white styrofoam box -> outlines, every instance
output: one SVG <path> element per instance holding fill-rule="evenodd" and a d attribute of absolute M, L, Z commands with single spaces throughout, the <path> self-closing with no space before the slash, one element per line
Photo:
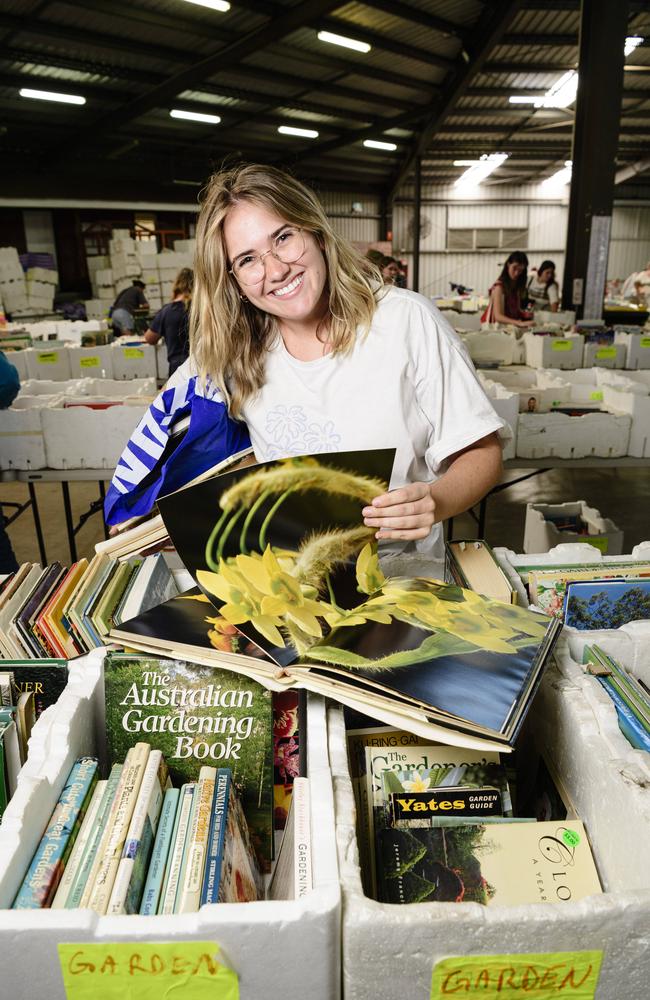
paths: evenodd
<path fill-rule="evenodd" d="M 160 283 L 171 283 L 173 284 L 178 274 L 179 269 L 175 267 L 170 268 L 159 268 L 158 271 Z"/>
<path fill-rule="evenodd" d="M 155 377 L 126 380 L 107 378 L 87 378 L 76 380 L 67 384 L 71 387 L 66 390 L 66 395 L 81 396 L 109 396 L 113 398 L 138 396 L 147 397 L 155 396 L 157 391 Z"/>
<path fill-rule="evenodd" d="M 531 386 L 538 384 L 538 373 L 536 369 L 530 368 L 523 366 L 515 366 L 508 368 L 492 369 L 484 374 L 491 380 L 500 383 L 513 391 L 519 391 L 520 387 Z"/>
<path fill-rule="evenodd" d="M 196 247 L 196 239 L 193 238 L 189 239 L 180 239 L 174 241 L 174 251 L 184 254 L 194 254 Z"/>
<path fill-rule="evenodd" d="M 628 454 L 635 457 L 650 457 L 650 395 L 641 395 L 637 393 L 626 392 L 605 384 L 603 391 L 605 405 L 611 410 L 629 414 L 631 418 L 631 427 Z"/>
<path fill-rule="evenodd" d="M 480 317 L 480 313 L 460 313 L 453 310 L 445 310 L 440 313 L 456 331 L 479 331 L 481 327 Z"/>
<path fill-rule="evenodd" d="M 99 286 L 111 286 L 114 281 L 113 272 L 111 267 L 97 269 L 94 273 L 94 277 L 95 283 Z"/>
<path fill-rule="evenodd" d="M 161 286 L 158 282 L 157 284 L 151 283 L 146 286 L 146 297 L 149 304 L 153 298 L 161 298 Z"/>
<path fill-rule="evenodd" d="M 19 403 L 20 396 L 11 408 L 0 411 L 0 470 L 12 469 L 25 470 L 46 468 L 46 460 L 40 408 L 27 404 Z"/>
<path fill-rule="evenodd" d="M 156 373 L 158 381 L 166 381 L 168 378 L 169 367 L 167 357 L 166 343 L 161 339 L 157 344 L 155 348 L 156 354 Z"/>
<path fill-rule="evenodd" d="M 27 374 L 30 378 L 39 379 L 43 378 L 60 381 L 69 379 L 71 375 L 70 362 L 67 346 L 54 343 L 45 349 L 31 348 L 26 349 Z"/>
<path fill-rule="evenodd" d="M 221 904 L 202 907 L 198 913 L 169 916 L 99 916 L 88 910 L 56 910 L 18 911 L 0 908 L 0 945 L 11 946 L 12 961 L 2 978 L 3 994 L 15 1000 L 29 1000 L 43 994 L 52 1000 L 66 999 L 56 945 L 62 942 L 127 942 L 190 940 L 212 941 L 220 946 L 229 965 L 238 973 L 240 1000 L 284 1000 L 288 996 L 324 1000 L 337 1000 L 340 996 L 340 895 L 335 839 L 332 777 L 327 757 L 327 729 L 324 701 L 310 696 L 307 707 L 307 766 L 310 779 L 313 874 L 313 890 L 298 901 L 262 901 L 245 904 Z M 102 753 L 98 742 L 102 713 L 102 650 L 72 662 L 69 683 L 55 707 L 32 738 L 22 781 L 7 810 L 8 821 L 0 826 L 0 907 L 9 907 L 75 759 L 82 754 Z M 278 955 L 294 953 L 297 940 L 309 959 L 298 963 L 277 961 Z"/>
<path fill-rule="evenodd" d="M 154 296 L 147 294 L 147 300 L 152 311 L 159 311 L 162 307 L 163 303 L 163 299 L 160 295 Z"/>
<path fill-rule="evenodd" d="M 99 299 L 105 301 L 107 309 L 116 297 L 116 291 L 114 285 L 109 286 L 101 286 L 96 290 L 96 294 Z"/>
<path fill-rule="evenodd" d="M 108 308 L 105 300 L 98 298 L 97 299 L 85 300 L 84 305 L 88 319 L 108 319 Z"/>
<path fill-rule="evenodd" d="M 82 380 L 77 379 L 73 379 L 62 381 L 43 379 L 28 379 L 21 383 L 21 389 L 18 398 L 20 399 L 23 395 L 28 396 L 41 396 L 48 395 L 63 394 L 75 389 L 79 385 Z"/>
<path fill-rule="evenodd" d="M 558 504 L 538 503 L 527 503 L 523 546 L 525 554 L 547 551 L 561 544 L 580 544 L 583 537 L 591 546 L 615 555 L 623 552 L 623 531 L 618 528 L 611 519 L 602 516 L 599 510 L 589 506 L 583 499 Z M 576 532 L 560 531 L 553 522 L 547 519 L 548 516 L 578 516 L 588 527 L 588 535 L 581 536 Z"/>
<path fill-rule="evenodd" d="M 152 267 L 154 268 L 149 268 L 143 267 L 141 279 L 146 285 L 159 285 L 159 272 L 157 266 Z"/>
<path fill-rule="evenodd" d="M 596 343 L 586 342 L 584 346 L 583 365 L 585 368 L 594 366 L 608 368 L 616 368 L 620 369 L 625 367 L 626 355 L 627 353 L 625 344 L 617 343 L 609 345 L 604 345 Z"/>
<path fill-rule="evenodd" d="M 499 417 L 506 421 L 511 435 L 506 438 L 504 434 L 500 432 L 503 450 L 503 459 L 505 460 L 516 457 L 516 442 L 519 407 L 519 396 L 500 383 L 491 381 L 483 373 L 479 373 L 485 391 Z"/>
<path fill-rule="evenodd" d="M 517 456 L 524 458 L 554 457 L 563 458 L 581 458 L 591 456 L 611 458 L 626 455 L 630 437 L 631 421 L 630 416 L 599 412 L 575 416 L 554 412 L 544 414 L 520 413 L 517 438 Z"/>
<path fill-rule="evenodd" d="M 123 291 L 132 286 L 132 281 L 130 277 L 125 277 L 115 281 L 115 295 L 117 296 Z"/>
<path fill-rule="evenodd" d="M 158 267 L 168 269 L 175 268 L 178 270 L 185 267 L 191 267 L 193 254 L 189 252 L 164 251 L 157 255 L 157 259 Z"/>
<path fill-rule="evenodd" d="M 355 807 L 347 760 L 342 712 L 333 706 L 328 712 L 329 752 L 335 787 L 336 836 L 343 898 L 343 993 L 347 1000 L 394 1000 L 397 994 L 406 997 L 429 997 L 435 963 L 450 956 L 558 953 L 592 950 L 604 952 L 597 993 L 597 1000 L 646 1000 L 650 955 L 645 945 L 650 914 L 650 850 L 646 827 L 650 819 L 649 768 L 625 757 L 610 759 L 607 742 L 577 680 L 566 680 L 553 666 L 548 668 L 528 720 L 526 735 L 529 746 L 547 751 L 588 831 L 605 892 L 575 902 L 530 904 L 511 907 L 465 903 L 380 904 L 364 895 L 361 883 L 354 820 Z"/>
<path fill-rule="evenodd" d="M 106 255 L 97 255 L 93 256 L 87 256 L 86 259 L 87 268 L 90 275 L 94 274 L 97 270 L 111 267 L 110 266 L 110 258 Z"/>
<path fill-rule="evenodd" d="M 467 348 L 472 359 L 475 363 L 486 362 L 497 362 L 501 364 L 509 365 L 513 363 L 515 347 L 515 338 L 506 333 L 497 331 L 463 333 L 461 337 Z"/>
<path fill-rule="evenodd" d="M 96 345 L 87 347 L 69 347 L 70 369 L 73 377 L 82 377 L 91 376 L 95 378 L 104 378 L 113 379 L 113 356 L 112 345 Z"/>
<path fill-rule="evenodd" d="M 143 341 L 124 345 L 118 341 L 110 346 L 113 356 L 113 377 L 117 379 L 148 378 L 156 376 L 156 358 L 154 346 Z"/>
<path fill-rule="evenodd" d="M 10 362 L 17 370 L 21 383 L 28 378 L 27 359 L 27 349 L 22 350 L 7 352 L 7 358 Z"/>
<path fill-rule="evenodd" d="M 624 367 L 627 369 L 650 369 L 650 334 L 647 332 L 620 332 L 616 331 L 614 337 L 615 344 L 622 344 L 625 348 L 625 362 Z"/>
<path fill-rule="evenodd" d="M 581 335 L 568 333 L 560 337 L 537 335 L 526 331 L 523 337 L 526 355 L 526 365 L 537 368 L 548 368 L 573 369 L 582 367 L 584 339 Z"/>
<path fill-rule="evenodd" d="M 162 298 L 166 300 L 170 300 L 173 294 L 174 282 L 172 281 L 161 281 L 161 290 Z"/>
<path fill-rule="evenodd" d="M 131 402 L 128 398 L 120 401 L 120 405 L 98 410 L 82 405 L 66 407 L 55 407 L 42 411 L 43 435 L 48 468 L 69 469 L 84 468 L 113 470 L 131 434 L 147 409 L 146 402 L 135 399 Z"/>
<path fill-rule="evenodd" d="M 551 324 L 556 324 L 562 326 L 571 326 L 575 323 L 576 317 L 575 311 L 566 310 L 554 312 L 539 310 L 535 310 L 535 322 L 540 325 Z"/>
<path fill-rule="evenodd" d="M 59 277 L 57 271 L 40 267 L 32 267 L 27 270 L 26 277 L 28 282 L 41 282 L 54 285 L 58 284 Z"/>

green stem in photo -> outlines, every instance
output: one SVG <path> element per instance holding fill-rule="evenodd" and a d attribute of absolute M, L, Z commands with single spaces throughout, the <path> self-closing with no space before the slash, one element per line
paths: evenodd
<path fill-rule="evenodd" d="M 251 523 L 256 513 L 260 507 L 271 493 L 267 490 L 262 493 L 255 501 L 251 507 L 246 517 L 240 535 L 239 545 L 241 554 L 248 554 L 249 552 L 246 542 L 246 536 Z"/>
<path fill-rule="evenodd" d="M 244 512 L 244 508 L 239 508 L 230 519 L 220 537 L 217 552 L 217 557 L 220 561 L 223 555 L 223 550 L 226 542 L 236 523 Z"/>
<path fill-rule="evenodd" d="M 336 611 L 343 614 L 343 609 L 339 606 L 336 600 L 330 573 L 328 572 L 325 577 L 326 584 L 330 603 Z"/>
<path fill-rule="evenodd" d="M 280 506 L 295 490 L 295 488 L 290 488 L 283 493 L 273 504 L 265 518 L 260 530 L 258 540 L 260 551 L 264 552 L 266 545 L 266 533 L 275 514 Z"/>
<path fill-rule="evenodd" d="M 225 520 L 230 513 L 228 510 L 224 510 L 211 532 L 205 547 L 205 558 L 208 568 L 215 572 L 219 569 L 218 564 L 212 557 L 212 552 L 215 541 L 222 527 Z"/>

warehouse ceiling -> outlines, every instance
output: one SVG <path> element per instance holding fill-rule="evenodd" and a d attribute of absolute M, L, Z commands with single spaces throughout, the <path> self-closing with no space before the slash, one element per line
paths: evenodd
<path fill-rule="evenodd" d="M 0 17 L 0 197 L 91 198 L 192 202 L 205 178 L 217 167 L 246 158 L 286 166 L 321 189 L 376 193 L 387 197 L 411 175 L 416 156 L 421 156 L 423 180 L 428 183 L 452 183 L 464 170 L 453 161 L 506 151 L 509 159 L 488 179 L 490 184 L 536 182 L 555 172 L 570 157 L 574 105 L 561 110 L 509 103 L 510 95 L 540 97 L 578 62 L 579 4 L 573 0 L 492 0 L 388 0 L 346 3 L 316 0 L 233 0 L 226 13 L 181 0 L 4 0 Z M 650 158 L 650 6 L 631 0 L 628 33 L 645 39 L 627 58 L 617 166 L 630 167 L 631 183 L 644 180 L 632 165 Z M 84 96 L 84 106 L 35 101 L 18 95 L 26 87 Z M 323 30 L 369 45 L 365 53 L 319 40 Z M 217 115 L 218 125 L 170 117 L 171 109 Z M 281 125 L 317 131 L 314 139 L 280 134 Z M 395 150 L 367 148 L 367 139 L 395 144 Z"/>

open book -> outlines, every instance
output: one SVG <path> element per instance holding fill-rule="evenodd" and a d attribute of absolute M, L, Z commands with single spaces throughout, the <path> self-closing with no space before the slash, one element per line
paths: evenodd
<path fill-rule="evenodd" d="M 292 685 L 328 696 L 360 712 L 437 742 L 483 749 L 509 749 L 525 716 L 561 625 L 529 610 L 492 600 L 453 584 L 421 578 L 385 578 L 379 563 L 373 529 L 364 526 L 360 509 L 388 487 L 394 454 L 390 449 L 285 459 L 227 472 L 158 500 L 166 530 L 201 591 L 178 597 L 111 631 L 109 638 L 145 652 L 230 667 L 276 690 Z"/>

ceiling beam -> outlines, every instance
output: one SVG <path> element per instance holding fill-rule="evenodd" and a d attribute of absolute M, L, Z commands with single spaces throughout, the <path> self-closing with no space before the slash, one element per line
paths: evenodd
<path fill-rule="evenodd" d="M 372 9 L 379 9 L 400 19 L 415 23 L 448 37 L 456 37 L 462 40 L 467 36 L 468 32 L 465 27 L 441 17 L 413 7 L 398 0 L 374 0 L 363 4 Z"/>

